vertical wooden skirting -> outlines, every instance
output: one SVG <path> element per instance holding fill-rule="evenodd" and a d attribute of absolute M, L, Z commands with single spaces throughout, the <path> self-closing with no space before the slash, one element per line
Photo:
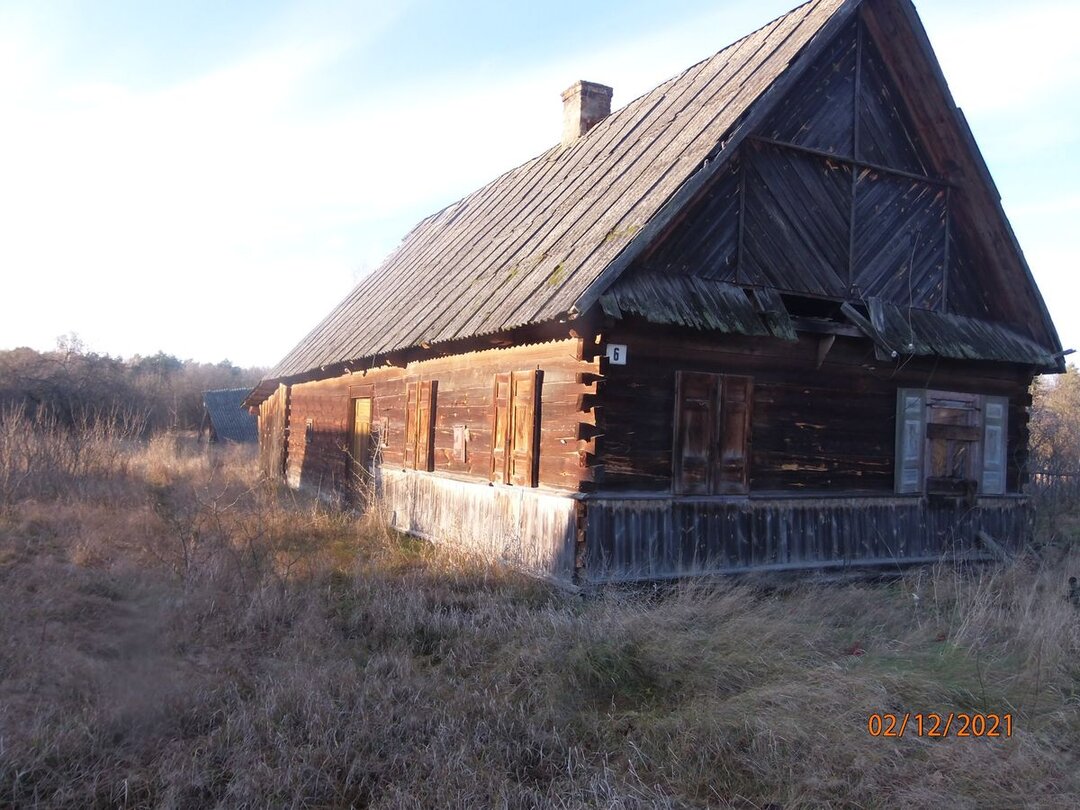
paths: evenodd
<path fill-rule="evenodd" d="M 851 566 L 878 566 L 892 568 L 907 564 L 936 562 L 946 555 L 985 557 L 975 538 L 981 530 L 1017 550 L 1030 536 L 1030 508 L 1023 498 L 979 498 L 975 507 L 930 507 L 925 498 L 904 497 L 740 499 L 730 498 L 596 498 L 589 499 L 585 581 L 591 584 L 759 570 L 799 570 Z"/>
<path fill-rule="evenodd" d="M 573 584 L 578 585 L 584 584 L 587 580 L 586 562 L 587 514 L 587 504 L 583 499 L 575 502 L 575 543 L 574 568 L 572 580 Z"/>
<path fill-rule="evenodd" d="M 516 486 L 492 486 L 479 482 L 456 480 L 421 471 L 382 469 L 383 502 L 395 529 L 438 542 L 452 544 L 469 549 L 489 559 L 566 583 L 571 582 L 575 574 L 578 533 L 575 497 L 569 492 L 555 492 Z"/>

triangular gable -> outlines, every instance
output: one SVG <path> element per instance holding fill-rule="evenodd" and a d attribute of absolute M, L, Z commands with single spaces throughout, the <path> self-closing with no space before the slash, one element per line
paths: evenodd
<path fill-rule="evenodd" d="M 745 144 L 727 143 L 716 180 L 672 218 L 676 224 L 635 255 L 631 247 L 618 262 L 639 288 L 650 273 L 679 273 L 795 294 L 862 302 L 877 300 L 890 305 L 1005 324 L 1055 355 L 1060 343 L 960 111 L 955 108 L 914 11 L 906 0 L 866 0 L 856 19 L 834 34 L 794 87 L 781 97 L 763 98 L 757 111 L 768 110 Z M 937 108 L 928 108 L 926 97 L 936 95 Z M 1004 243 L 1013 250 L 994 249 Z"/>

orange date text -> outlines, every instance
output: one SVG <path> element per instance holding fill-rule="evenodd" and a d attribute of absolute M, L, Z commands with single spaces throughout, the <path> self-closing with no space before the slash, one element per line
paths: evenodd
<path fill-rule="evenodd" d="M 1013 732 L 1013 714 L 975 713 L 920 713 L 906 712 L 902 713 L 871 713 L 867 720 L 867 730 L 871 737 L 901 738 L 907 735 L 930 738 L 962 737 L 977 738 L 1010 738 Z"/>

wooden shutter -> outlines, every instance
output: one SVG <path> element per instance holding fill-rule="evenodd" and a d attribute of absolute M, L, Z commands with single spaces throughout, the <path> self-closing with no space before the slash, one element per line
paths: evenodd
<path fill-rule="evenodd" d="M 511 381 L 512 386 L 510 419 L 509 466 L 509 483 L 520 486 L 536 486 L 537 447 L 539 436 L 537 415 L 539 411 L 540 370 L 529 371 L 513 373 Z"/>
<path fill-rule="evenodd" d="M 708 494 L 711 490 L 712 459 L 717 429 L 716 397 L 718 379 L 717 375 L 676 371 L 676 406 L 673 457 L 673 487 L 677 494 Z"/>
<path fill-rule="evenodd" d="M 896 437 L 895 458 L 895 490 L 899 493 L 919 493 L 923 491 L 926 418 L 926 391 L 918 389 L 899 389 L 897 399 Z"/>
<path fill-rule="evenodd" d="M 437 391 L 437 381 L 424 381 L 419 384 L 416 424 L 416 469 L 430 471 L 434 469 L 434 431 Z"/>
<path fill-rule="evenodd" d="M 491 480 L 496 483 L 508 483 L 510 421 L 512 376 L 509 372 L 495 375 L 493 398 L 492 433 L 492 459 Z"/>
<path fill-rule="evenodd" d="M 720 433 L 717 457 L 714 463 L 714 492 L 721 494 L 739 494 L 747 492 L 749 475 L 749 456 L 750 419 L 752 392 L 752 377 L 724 375 L 721 381 Z"/>
<path fill-rule="evenodd" d="M 983 494 L 1000 495 L 1005 493 L 1006 474 L 1008 399 L 1004 397 L 988 396 L 984 398 L 982 464 L 980 490 Z"/>
<path fill-rule="evenodd" d="M 417 424 L 419 397 L 419 387 L 417 382 L 408 382 L 406 386 L 405 431 L 404 468 L 416 468 L 417 454 L 416 442 L 417 438 Z"/>

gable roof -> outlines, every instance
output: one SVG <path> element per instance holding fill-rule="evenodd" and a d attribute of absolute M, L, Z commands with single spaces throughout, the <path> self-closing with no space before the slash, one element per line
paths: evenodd
<path fill-rule="evenodd" d="M 287 377 L 330 364 L 368 357 L 412 346 L 480 335 L 555 319 L 591 304 L 590 292 L 605 269 L 692 175 L 700 173 L 725 136 L 761 95 L 777 92 L 776 82 L 808 44 L 827 35 L 858 4 L 852 0 L 811 0 L 666 82 L 609 116 L 570 146 L 556 146 L 419 223 L 379 268 L 366 278 L 270 372 L 269 379 Z"/>
<path fill-rule="evenodd" d="M 950 131 L 943 141 L 962 144 L 969 175 L 988 190 L 998 243 L 1005 241 L 1014 250 L 1034 292 L 1033 312 L 1041 309 L 1043 344 L 1054 345 L 1058 340 L 961 113 L 955 107 L 909 0 L 811 0 L 662 84 L 609 116 L 572 144 L 556 146 L 419 223 L 376 271 L 367 277 L 273 369 L 248 401 L 254 405 L 276 381 L 412 347 L 452 341 L 577 316 L 590 308 L 639 254 L 713 178 L 742 140 L 759 123 L 861 5 L 898 7 L 941 88 L 937 91 L 953 114 L 937 125 Z"/>
<path fill-rule="evenodd" d="M 258 440 L 257 422 L 256 417 L 249 413 L 242 405 L 252 390 L 245 388 L 207 391 L 203 393 L 204 408 L 213 428 L 217 440 L 241 443 L 254 442 Z"/>

